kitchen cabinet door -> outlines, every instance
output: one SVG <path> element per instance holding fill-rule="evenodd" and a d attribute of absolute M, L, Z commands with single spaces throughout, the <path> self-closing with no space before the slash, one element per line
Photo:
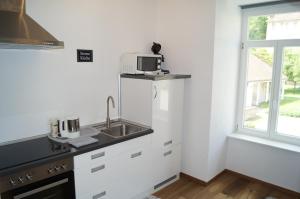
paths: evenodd
<path fill-rule="evenodd" d="M 180 173 L 181 165 L 181 144 L 174 146 L 161 150 L 157 150 L 153 155 L 154 165 L 153 163 L 154 170 L 152 176 L 153 184 L 154 186 L 159 184 Z"/>
<path fill-rule="evenodd" d="M 123 173 L 121 178 L 119 178 L 117 187 L 119 187 L 118 193 L 119 195 L 115 198 L 129 199 L 133 198 L 151 187 L 151 182 L 149 168 L 151 168 L 151 161 L 149 153 L 149 146 L 145 146 L 143 147 L 134 149 L 127 153 L 121 156 L 123 161 L 120 165 L 120 169 Z"/>
<path fill-rule="evenodd" d="M 153 93 L 152 116 L 152 125 L 154 132 L 154 144 L 158 147 L 169 145 L 175 145 L 181 143 L 182 131 L 183 100 L 184 94 L 184 80 L 179 79 L 177 80 L 167 80 L 157 81 L 153 82 Z"/>

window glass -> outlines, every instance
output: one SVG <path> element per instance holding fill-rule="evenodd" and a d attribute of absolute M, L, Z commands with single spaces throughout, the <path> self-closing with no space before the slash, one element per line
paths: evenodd
<path fill-rule="evenodd" d="M 244 108 L 244 119 L 243 124 L 244 128 L 254 129 L 256 130 L 267 131 L 268 127 L 269 109 L 269 104 L 271 89 L 273 68 L 273 64 L 274 48 L 250 48 L 248 51 L 247 73 L 246 92 L 246 96 Z"/>
<path fill-rule="evenodd" d="M 274 14 L 270 15 L 252 16 L 248 18 L 248 39 L 251 40 L 272 40 L 295 39 L 299 39 L 300 37 L 300 12 L 292 12 L 294 13 Z"/>
<path fill-rule="evenodd" d="M 300 137 L 300 47 L 285 47 L 283 50 L 283 60 L 281 78 L 281 83 L 279 111 L 277 127 L 277 131 L 281 134 L 292 136 Z"/>

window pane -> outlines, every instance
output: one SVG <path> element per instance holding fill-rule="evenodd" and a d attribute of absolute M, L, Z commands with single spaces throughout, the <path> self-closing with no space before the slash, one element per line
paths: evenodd
<path fill-rule="evenodd" d="M 268 126 L 269 108 L 269 103 L 272 78 L 273 64 L 274 48 L 250 48 L 248 54 L 247 73 L 246 96 L 244 111 L 244 118 L 243 127 L 246 128 L 254 129 L 263 131 L 267 131 Z"/>
<path fill-rule="evenodd" d="M 299 39 L 300 37 L 300 12 L 294 12 L 296 13 L 291 13 L 277 14 L 261 16 L 255 16 L 249 17 L 248 22 L 248 39 L 251 40 L 270 40 L 293 39 Z"/>
<path fill-rule="evenodd" d="M 300 47 L 290 47 L 284 48 L 283 55 L 283 66 L 281 78 L 281 82 L 280 103 L 277 130 L 279 133 L 294 136 L 300 137 L 300 77 Z"/>

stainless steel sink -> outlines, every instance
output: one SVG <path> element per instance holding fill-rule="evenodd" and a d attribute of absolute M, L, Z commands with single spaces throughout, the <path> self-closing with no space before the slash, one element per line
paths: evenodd
<path fill-rule="evenodd" d="M 119 121 L 112 121 L 111 126 L 110 128 L 106 128 L 105 125 L 94 126 L 94 128 L 98 129 L 99 130 L 103 133 L 111 137 L 115 138 L 119 138 L 135 134 L 140 132 L 146 130 L 146 127 L 145 127 L 130 123 L 126 121 L 122 121 L 118 120 Z"/>

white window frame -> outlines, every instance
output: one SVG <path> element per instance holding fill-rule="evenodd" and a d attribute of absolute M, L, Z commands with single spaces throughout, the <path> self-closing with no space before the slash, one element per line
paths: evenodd
<path fill-rule="evenodd" d="M 300 145 L 300 137 L 294 137 L 277 133 L 276 131 L 278 116 L 279 112 L 278 111 L 280 99 L 280 91 L 282 63 L 282 57 L 284 47 L 290 47 L 295 46 L 300 47 L 300 39 L 280 40 L 270 40 L 252 41 L 248 40 L 248 18 L 251 16 L 256 16 L 274 14 L 293 12 L 300 12 L 300 2 L 295 3 L 289 3 L 278 5 L 268 6 L 256 8 L 251 8 L 243 10 L 242 21 L 242 41 L 240 77 L 239 80 L 238 106 L 237 111 L 237 133 L 246 134 L 288 143 Z M 244 111 L 246 96 L 247 73 L 248 53 L 248 49 L 252 47 L 273 47 L 274 51 L 273 70 L 269 112 L 268 128 L 266 132 L 255 129 L 249 129 L 243 127 L 244 115 Z"/>

